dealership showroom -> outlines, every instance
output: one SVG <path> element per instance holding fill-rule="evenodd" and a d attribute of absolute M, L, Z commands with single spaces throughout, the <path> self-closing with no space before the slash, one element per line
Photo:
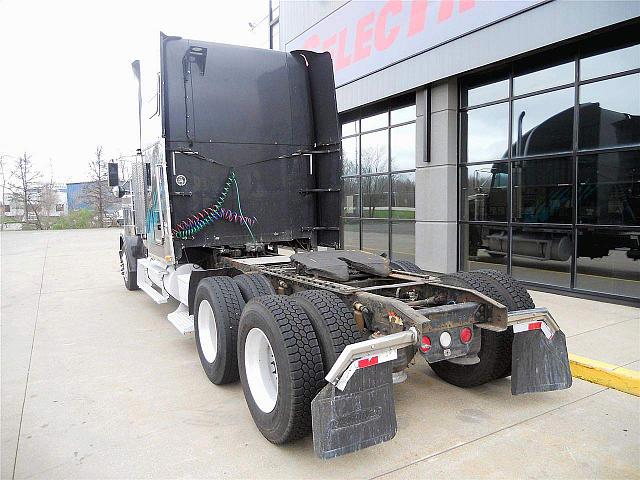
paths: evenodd
<path fill-rule="evenodd" d="M 328 51 L 332 54 L 342 135 L 343 167 L 342 239 L 344 247 L 388 254 L 393 259 L 410 260 L 431 273 L 490 268 L 506 271 L 532 288 L 635 305 L 640 299 L 640 8 L 640 2 L 586 2 L 538 1 L 483 2 L 461 0 L 442 2 L 279 2 L 271 0 L 271 45 L 273 49 Z"/>

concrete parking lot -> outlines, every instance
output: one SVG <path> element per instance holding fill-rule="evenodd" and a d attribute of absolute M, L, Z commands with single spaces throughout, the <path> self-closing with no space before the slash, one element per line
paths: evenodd
<path fill-rule="evenodd" d="M 117 257 L 117 229 L 76 231 L 10 232 L 2 233 L 1 282 L 2 478 L 164 478 L 189 477 L 262 478 L 355 478 L 468 477 L 640 478 L 640 398 L 579 380 L 567 391 L 512 397 L 508 379 L 466 391 L 441 382 L 421 359 L 410 368 L 408 381 L 395 387 L 399 432 L 393 441 L 327 462 L 314 457 L 311 438 L 286 446 L 274 446 L 264 439 L 253 424 L 239 384 L 220 387 L 210 384 L 201 368 L 192 336 L 182 337 L 164 317 L 175 305 L 155 305 L 142 291 L 128 292 L 122 284 Z M 640 309 L 534 292 L 535 303 L 549 307 L 565 332 L 572 353 L 640 370 Z"/>

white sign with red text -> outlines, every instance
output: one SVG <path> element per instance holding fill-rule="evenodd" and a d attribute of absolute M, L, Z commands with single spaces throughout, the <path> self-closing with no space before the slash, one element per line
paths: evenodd
<path fill-rule="evenodd" d="M 466 0 L 362 1 L 352 0 L 285 45 L 287 51 L 302 49 L 320 52 L 329 51 L 333 58 L 336 86 L 340 86 L 397 62 L 420 53 L 465 34 L 530 7 L 541 0 Z M 481 48 L 492 48 L 489 44 Z"/>

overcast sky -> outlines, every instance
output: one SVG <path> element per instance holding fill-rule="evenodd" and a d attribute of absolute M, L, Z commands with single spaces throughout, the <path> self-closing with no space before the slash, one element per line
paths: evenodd
<path fill-rule="evenodd" d="M 200 40 L 268 48 L 268 23 L 265 19 L 256 30 L 250 31 L 249 22 L 258 23 L 268 14 L 268 0 L 173 0 L 111 0 L 107 1 L 35 0 L 0 0 L 0 149 L 0 154 L 17 155 L 28 151 L 46 179 L 50 178 L 51 170 L 56 181 L 81 181 L 87 179 L 87 162 L 92 159 L 97 145 L 102 145 L 106 159 L 134 153 L 137 146 L 137 89 L 130 65 L 133 60 L 153 51 L 159 42 L 159 32 Z"/>

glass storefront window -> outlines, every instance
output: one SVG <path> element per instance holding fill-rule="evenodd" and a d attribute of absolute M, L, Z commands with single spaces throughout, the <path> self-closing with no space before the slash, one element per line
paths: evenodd
<path fill-rule="evenodd" d="M 354 137 L 350 138 L 342 139 L 342 149 L 343 171 L 343 175 L 355 175 L 359 174 L 358 155 L 358 137 Z"/>
<path fill-rule="evenodd" d="M 357 220 L 343 219 L 343 248 L 346 250 L 360 250 L 360 222 Z"/>
<path fill-rule="evenodd" d="M 591 149 L 640 144 L 640 73 L 587 84 L 580 87 L 580 106 L 579 145 L 580 149 Z"/>
<path fill-rule="evenodd" d="M 556 230 L 531 227 L 522 227 L 512 229 L 512 275 L 520 280 L 551 285 L 569 287 L 571 283 L 571 262 L 573 255 L 573 246 L 571 230 Z"/>
<path fill-rule="evenodd" d="M 392 128 L 391 131 L 391 170 L 394 171 L 415 169 L 416 157 L 416 127 L 414 123 L 406 125 Z"/>
<path fill-rule="evenodd" d="M 513 119 L 512 128 L 513 156 L 527 156 L 571 151 L 573 143 L 573 113 L 575 100 L 573 87 L 525 98 L 513 101 Z"/>
<path fill-rule="evenodd" d="M 385 112 L 378 114 L 361 119 L 361 128 L 362 132 L 374 130 L 388 126 L 389 118 L 388 112 Z"/>
<path fill-rule="evenodd" d="M 415 220 L 415 172 L 410 173 L 396 174 L 392 175 L 392 202 L 391 217 L 396 219 Z"/>
<path fill-rule="evenodd" d="M 365 134 L 361 136 L 361 170 L 362 174 L 378 173 L 387 172 L 389 168 L 388 155 L 388 130 L 384 130 L 376 132 Z"/>
<path fill-rule="evenodd" d="M 391 254 L 391 258 L 395 260 L 406 260 L 411 262 L 415 262 L 415 222 L 395 222 L 391 224 L 391 243 L 392 249 Z"/>
<path fill-rule="evenodd" d="M 389 210 L 389 175 L 375 175 L 373 176 L 365 176 L 361 177 L 362 193 L 363 200 L 362 213 L 362 218 L 388 218 Z"/>
<path fill-rule="evenodd" d="M 619 230 L 605 229 L 587 229 L 579 228 L 577 234 L 577 263 L 576 288 L 592 291 L 612 294 L 635 298 L 640 298 L 640 269 L 638 265 L 640 261 L 640 229 Z"/>
<path fill-rule="evenodd" d="M 468 271 L 488 268 L 505 272 L 507 271 L 508 246 L 508 231 L 506 227 L 490 225 L 464 224 L 460 225 L 461 237 L 461 245 L 463 249 L 462 269 Z"/>
<path fill-rule="evenodd" d="M 412 121 L 416 119 L 416 105 L 410 105 L 410 106 L 399 108 L 400 109 L 391 110 L 391 124 L 394 125 L 408 122 Z"/>
<path fill-rule="evenodd" d="M 575 73 L 574 62 L 570 62 L 514 77 L 513 84 L 514 95 L 520 95 L 563 85 L 574 83 L 575 79 Z"/>
<path fill-rule="evenodd" d="M 353 112 L 349 114 L 349 121 L 342 124 L 343 173 L 342 210 L 343 248 L 362 249 L 378 254 L 382 252 L 390 253 L 391 258 L 414 260 L 415 252 L 415 179 L 416 157 L 416 104 L 407 105 L 408 98 L 402 98 L 379 113 L 362 118 L 356 118 Z"/>
<path fill-rule="evenodd" d="M 636 150 L 583 156 L 578 157 L 578 222 L 584 224 L 607 225 L 640 225 L 640 151 Z"/>
<path fill-rule="evenodd" d="M 494 105 L 467 111 L 462 114 L 463 130 L 465 125 L 467 134 L 463 139 L 466 149 L 466 162 L 473 162 L 488 161 L 506 157 L 508 149 L 509 109 L 508 103 Z"/>
<path fill-rule="evenodd" d="M 508 196 L 508 163 L 489 164 L 471 165 L 460 168 L 460 197 L 461 219 L 469 221 L 488 221 L 507 222 Z"/>
<path fill-rule="evenodd" d="M 350 136 L 359 133 L 359 122 L 357 121 L 351 121 L 353 122 L 343 123 L 341 126 L 341 133 L 342 137 Z"/>
<path fill-rule="evenodd" d="M 619 72 L 640 68 L 640 44 L 588 57 L 581 60 L 580 65 L 580 74 L 581 80 L 587 80 Z"/>
<path fill-rule="evenodd" d="M 459 183 L 460 269 L 498 268 L 525 282 L 640 299 L 640 73 L 632 71 L 640 68 L 640 44 L 581 58 L 581 52 L 623 36 L 607 33 L 601 41 L 590 40 L 568 51 L 563 64 L 520 74 L 519 66 L 538 64 L 545 54 L 510 65 L 501 65 L 493 73 L 512 72 L 504 82 L 512 81 L 512 92 L 505 86 L 499 95 L 498 83 L 476 87 L 492 72 L 485 72 L 461 85 Z M 505 116 L 510 110 L 509 146 L 503 150 Z M 493 105 L 473 107 L 483 102 L 497 102 Z"/>
<path fill-rule="evenodd" d="M 374 254 L 389 253 L 389 223 L 382 221 L 370 221 L 362 220 L 362 250 Z"/>
<path fill-rule="evenodd" d="M 360 217 L 360 177 L 348 177 L 343 179 L 343 196 L 342 200 L 343 216 L 348 217 Z"/>
<path fill-rule="evenodd" d="M 464 106 L 473 106 L 508 98 L 509 93 L 509 83 L 508 79 L 503 80 L 471 88 L 464 92 L 462 102 Z"/>
<path fill-rule="evenodd" d="M 572 162 L 570 157 L 548 159 L 536 159 L 514 162 L 512 168 L 512 183 L 513 221 L 528 223 L 572 223 Z"/>

